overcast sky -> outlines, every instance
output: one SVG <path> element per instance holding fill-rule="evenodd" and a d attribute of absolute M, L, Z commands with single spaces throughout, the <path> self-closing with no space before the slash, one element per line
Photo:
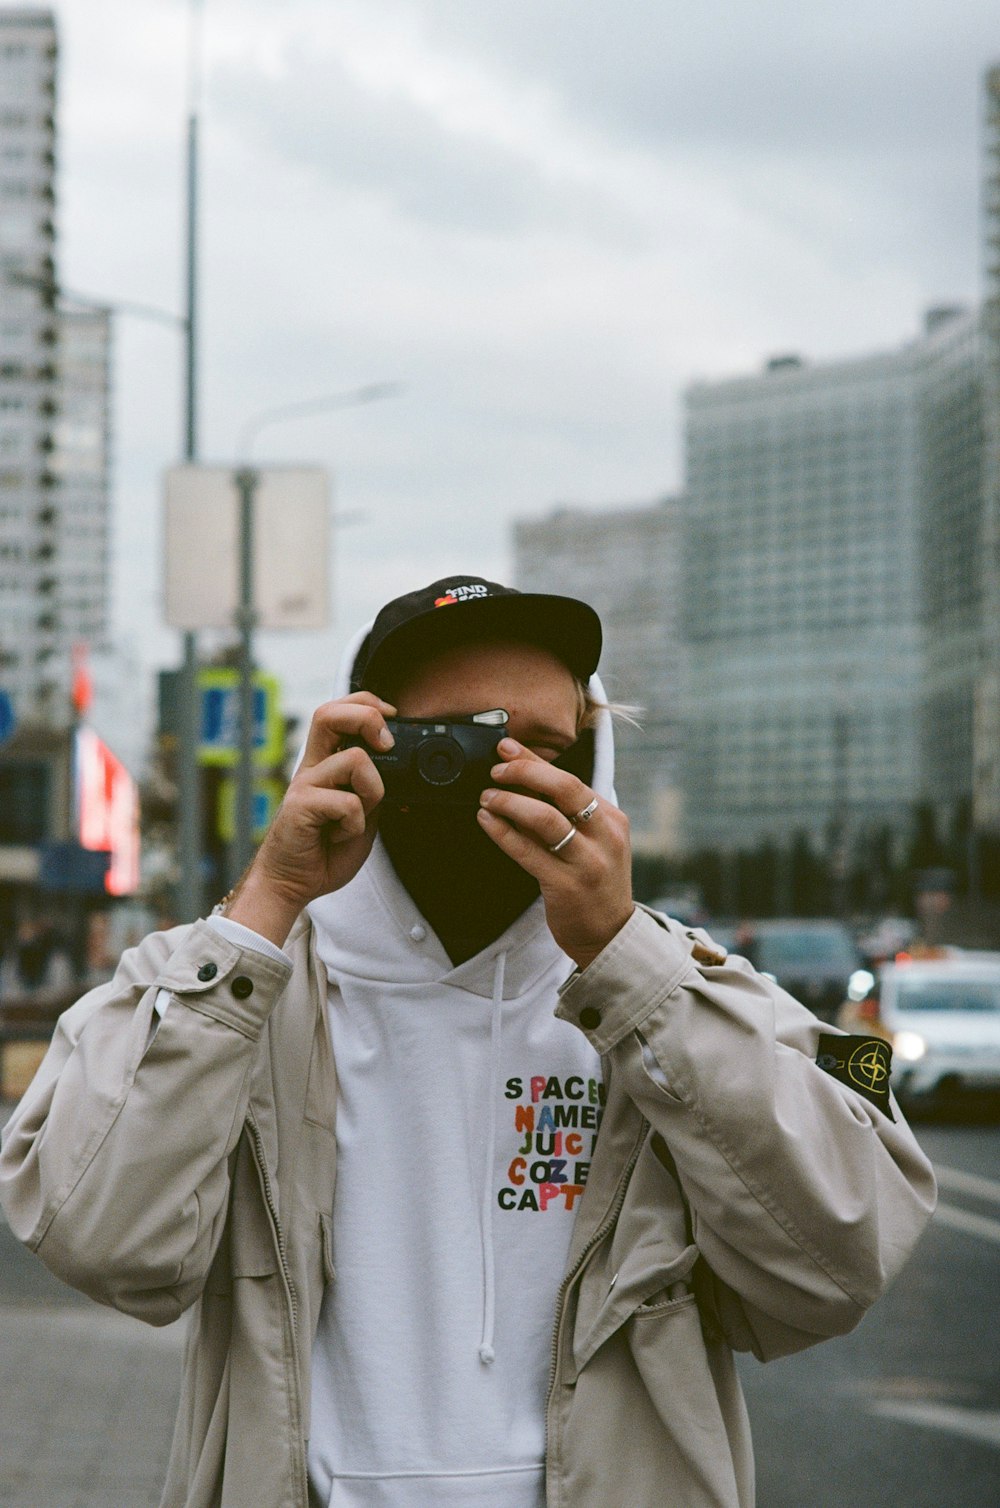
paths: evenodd
<path fill-rule="evenodd" d="M 243 424 L 261 409 L 380 381 L 400 381 L 406 392 L 385 402 L 267 428 L 258 457 L 330 466 L 343 525 L 334 531 L 335 621 L 322 636 L 262 636 L 261 657 L 284 675 L 296 711 L 326 695 L 340 644 L 388 596 L 455 569 L 509 576 L 509 523 L 567 501 L 588 506 L 648 502 L 683 481 L 682 392 L 690 380 L 753 371 L 770 354 L 795 351 L 816 359 L 897 346 L 915 335 L 926 305 L 979 298 L 982 72 L 1000 57 L 997 0 L 727 0 L 380 0 L 205 0 L 203 92 L 201 458 L 230 460 Z M 177 308 L 182 294 L 182 175 L 191 10 L 187 0 L 61 0 L 59 265 L 68 288 Z M 137 666 L 176 661 L 179 636 L 160 627 L 161 475 L 181 446 L 179 339 L 169 330 L 122 317 L 115 332 L 116 627 Z"/>

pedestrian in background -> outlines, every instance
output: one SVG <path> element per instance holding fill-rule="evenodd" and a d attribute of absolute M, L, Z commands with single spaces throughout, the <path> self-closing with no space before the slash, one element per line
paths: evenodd
<path fill-rule="evenodd" d="M 0 1002 L 9 1002 L 45 994 L 54 994 L 71 989 L 75 977 L 69 953 L 53 925 L 45 917 L 30 915 L 21 918 L 16 925 L 14 938 L 0 961 Z"/>

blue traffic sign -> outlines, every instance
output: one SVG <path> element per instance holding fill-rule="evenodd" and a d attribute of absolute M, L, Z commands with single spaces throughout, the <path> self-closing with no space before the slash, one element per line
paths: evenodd
<path fill-rule="evenodd" d="M 12 699 L 7 692 L 0 690 L 0 743 L 9 737 L 16 726 L 16 717 Z"/>
<path fill-rule="evenodd" d="M 239 761 L 240 726 L 240 684 L 238 672 L 225 669 L 208 668 L 199 671 L 200 713 L 199 758 L 202 764 L 234 767 Z M 279 764 L 284 752 L 284 725 L 279 706 L 279 687 L 274 677 L 262 672 L 255 672 L 253 693 L 253 747 L 255 765 L 266 766 Z"/>
<path fill-rule="evenodd" d="M 240 711 L 238 688 L 211 686 L 202 689 L 202 705 L 201 744 L 216 748 L 237 748 L 239 740 L 239 723 Z M 267 740 L 266 718 L 267 714 L 267 702 L 265 690 L 260 686 L 253 689 L 253 744 L 255 749 L 263 748 Z"/>

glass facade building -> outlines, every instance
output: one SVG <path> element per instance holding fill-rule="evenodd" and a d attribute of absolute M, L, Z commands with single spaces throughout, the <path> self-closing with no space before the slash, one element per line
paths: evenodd
<path fill-rule="evenodd" d="M 974 780 L 976 701 L 980 697 L 987 645 L 986 630 L 990 614 L 985 568 L 985 356 L 982 318 L 965 317 L 941 323 L 927 340 L 919 405 L 921 432 L 920 540 L 923 670 L 921 705 L 922 799 L 936 806 L 943 831 L 954 826 L 960 806 L 970 804 Z"/>
<path fill-rule="evenodd" d="M 563 506 L 544 519 L 518 522 L 514 530 L 514 583 L 524 591 L 554 592 L 580 598 L 591 604 L 601 617 L 605 635 L 601 666 L 602 680 L 610 700 L 636 707 L 635 724 L 622 719 L 616 730 L 616 783 L 619 799 L 632 824 L 633 842 L 638 851 L 673 852 L 678 846 L 679 792 L 678 788 L 679 730 L 677 699 L 680 675 L 679 593 L 681 503 L 667 498 L 648 506 L 595 510 Z"/>
<path fill-rule="evenodd" d="M 686 394 L 686 464 L 682 625 L 687 643 L 682 701 L 685 732 L 684 831 L 687 847 L 743 848 L 804 832 L 823 846 L 862 828 L 907 828 L 917 799 L 952 800 L 969 790 L 975 643 L 981 620 L 973 579 L 981 511 L 982 402 L 980 321 L 951 309 L 930 312 L 923 336 L 897 352 L 810 366 L 796 358 L 777 358 L 761 375 L 691 387 Z"/>

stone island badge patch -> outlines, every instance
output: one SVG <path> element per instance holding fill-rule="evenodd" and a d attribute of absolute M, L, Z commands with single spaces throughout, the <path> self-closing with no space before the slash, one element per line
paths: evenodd
<path fill-rule="evenodd" d="M 836 1035 L 827 1033 L 820 1036 L 817 1058 L 817 1065 L 840 1081 L 857 1090 L 894 1121 L 889 1099 L 889 1089 L 891 1065 L 891 1049 L 887 1041 L 880 1037 L 869 1037 L 858 1035 Z"/>

